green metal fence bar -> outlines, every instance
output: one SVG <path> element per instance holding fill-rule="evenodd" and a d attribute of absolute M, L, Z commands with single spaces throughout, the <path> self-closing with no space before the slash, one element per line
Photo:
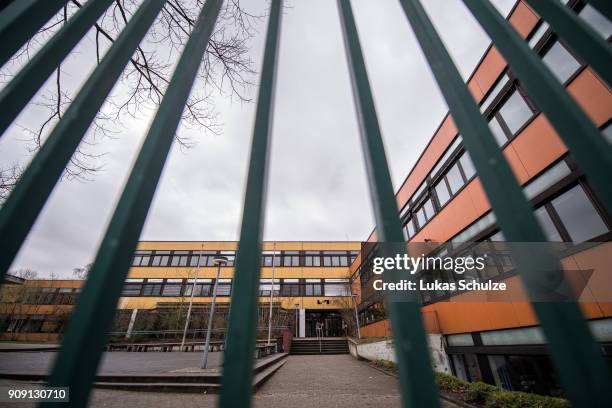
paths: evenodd
<path fill-rule="evenodd" d="M 14 78 L 6 86 L 0 93 L 0 137 L 37 91 L 41 88 L 45 81 L 56 68 L 93 25 L 99 17 L 115 0 L 97 0 L 87 2 L 43 47 Z"/>
<path fill-rule="evenodd" d="M 350 0 L 338 0 L 342 29 L 361 138 L 377 229 L 378 242 L 404 242 L 404 237 L 387 162 L 371 89 L 352 10 Z M 439 397 L 432 370 L 427 342 L 421 316 L 421 308 L 415 294 L 413 302 L 388 302 L 399 370 L 403 407 L 435 407 L 439 405 Z"/>
<path fill-rule="evenodd" d="M 66 4 L 67 0 L 21 0 L 14 1 L 4 9 L 0 15 L 0 45 L 0 66 L 4 65 L 34 34 Z"/>
<path fill-rule="evenodd" d="M 0 210 L 0 245 L 3 249 L 0 253 L 0 279 L 4 276 L 45 203 L 86 131 L 132 55 L 166 1 L 164 0 L 146 0 L 132 17 L 113 45 L 88 79 L 79 92 L 21 177 L 18 183 Z"/>
<path fill-rule="evenodd" d="M 545 237 L 534 216 L 533 212 L 476 104 L 422 6 L 418 0 L 399 0 L 444 96 L 473 161 L 499 223 L 508 241 L 525 242 L 545 242 Z M 552 354 L 564 387 L 575 406 L 605 406 L 610 399 L 609 385 L 612 379 L 599 349 L 594 341 L 578 307 L 575 303 L 550 303 L 534 302 L 533 306 L 546 336 L 548 347 Z M 558 275 L 561 268 L 557 260 L 549 254 L 534 248 L 529 255 L 514 252 L 522 279 L 532 300 L 542 300 L 542 288 L 550 287 L 551 272 L 556 271 Z M 550 271 L 546 275 L 541 271 Z M 553 276 L 553 281 L 560 279 Z"/>
<path fill-rule="evenodd" d="M 135 163 L 99 249 L 90 273 L 71 319 L 49 381 L 49 386 L 70 386 L 70 406 L 82 407 L 86 405 L 91 386 L 94 380 L 101 354 L 106 343 L 115 313 L 115 309 L 130 266 L 134 251 L 148 212 L 152 199 L 186 103 L 222 5 L 222 0 L 208 0 L 204 5 L 179 61 Z"/>
<path fill-rule="evenodd" d="M 586 0 L 587 4 L 588 3 L 609 19 L 612 20 L 612 3 L 608 0 Z"/>
<path fill-rule="evenodd" d="M 595 126 L 542 61 L 488 0 L 463 0 L 468 8 L 491 38 L 497 48 L 506 59 L 510 67 L 522 82 L 529 94 L 546 115 L 552 125 L 574 156 L 608 211 L 612 211 L 612 185 L 608 176 L 612 173 L 612 149 Z"/>
<path fill-rule="evenodd" d="M 585 62 L 593 68 L 603 80 L 612 86 L 612 47 L 599 34 L 578 17 L 576 13 L 559 1 L 541 0 L 527 0 L 527 2 L 545 21 L 549 23 L 558 35 L 562 37 L 572 50 L 583 58 Z"/>
<path fill-rule="evenodd" d="M 261 242 L 263 229 L 268 170 L 268 159 L 273 121 L 274 96 L 282 13 L 282 0 L 272 0 L 271 5 L 264 54 L 252 141 L 240 236 L 236 260 L 226 340 L 226 349 L 224 357 L 222 383 L 219 406 L 227 408 L 251 406 L 251 398 L 256 332 L 257 312 L 261 257 Z"/>

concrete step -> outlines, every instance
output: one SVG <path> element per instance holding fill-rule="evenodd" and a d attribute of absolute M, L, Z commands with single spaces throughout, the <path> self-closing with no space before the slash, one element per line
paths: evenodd
<path fill-rule="evenodd" d="M 129 382 L 96 382 L 93 386 L 97 388 L 134 391 L 178 392 L 183 393 L 203 393 L 207 394 L 218 393 L 220 389 L 220 383 L 195 383 L 191 382 L 179 383 L 175 382 L 165 383 Z M 260 387 L 279 369 L 286 363 L 286 354 L 281 360 L 266 366 L 266 368 L 255 374 L 253 380 L 253 392 Z"/>
<path fill-rule="evenodd" d="M 221 373 L 219 369 L 211 372 L 190 372 L 146 373 L 132 373 L 128 374 L 102 373 L 97 375 L 95 385 L 101 388 L 110 388 L 121 389 L 125 388 L 148 390 L 159 387 L 163 390 L 185 392 L 204 392 L 211 387 L 219 386 L 221 379 Z M 289 353 L 278 353 L 256 361 L 254 367 L 255 378 L 262 373 L 266 373 L 273 368 L 272 372 L 279 368 L 276 364 L 283 363 Z M 47 373 L 27 372 L 0 372 L 0 379 L 6 379 L 31 382 L 46 381 Z M 173 383 L 177 387 L 171 387 Z"/>

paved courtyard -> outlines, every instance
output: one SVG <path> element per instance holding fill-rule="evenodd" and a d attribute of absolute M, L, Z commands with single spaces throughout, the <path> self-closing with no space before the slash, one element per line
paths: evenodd
<path fill-rule="evenodd" d="M 253 397 L 255 408 L 293 407 L 298 408 L 326 407 L 349 408 L 382 407 L 400 407 L 397 379 L 370 367 L 365 363 L 356 360 L 349 355 L 322 355 L 320 356 L 289 356 L 288 361 Z M 216 407 L 217 395 L 138 392 L 109 390 L 94 390 L 90 407 L 129 407 L 133 408 L 170 407 L 174 408 L 205 407 Z M 11 385 L 26 385 L 7 381 L 0 381 L 0 387 Z M 185 355 L 189 353 L 148 353 L 146 354 Z M 443 400 L 442 407 L 449 408 L 456 406 Z M 34 404 L 18 404 L 19 407 L 34 407 Z M 138 353 L 125 353 L 142 356 Z"/>
<path fill-rule="evenodd" d="M 190 367 L 199 367 L 203 356 L 203 352 L 149 352 L 145 353 L 127 352 L 106 352 L 103 356 L 102 363 L 98 373 L 111 374 L 158 373 L 165 373 Z M 0 372 L 21 372 L 48 373 L 57 354 L 56 352 L 0 352 Z M 208 368 L 218 368 L 221 364 L 222 352 L 210 352 L 208 360 Z"/>

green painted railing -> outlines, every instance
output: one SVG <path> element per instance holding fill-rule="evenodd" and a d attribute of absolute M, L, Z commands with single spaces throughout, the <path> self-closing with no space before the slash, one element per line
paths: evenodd
<path fill-rule="evenodd" d="M 124 281 L 184 107 L 221 8 L 222 0 L 206 0 L 183 52 L 118 203 L 76 307 L 49 380 L 51 386 L 70 386 L 71 406 L 86 406 Z M 222 407 L 250 406 L 262 235 L 277 59 L 281 30 L 282 0 L 272 0 L 263 62 L 232 297 L 220 403 Z M 85 84 L 41 148 L 0 211 L 0 278 L 4 277 L 69 160 L 128 61 L 164 5 L 166 0 L 145 0 Z M 524 195 L 468 89 L 423 8 L 418 0 L 399 0 L 431 68 L 472 159 L 498 221 L 509 242 L 542 242 L 546 240 Z M 612 172 L 612 153 L 602 136 L 549 70 L 487 0 L 463 0 L 565 142 L 608 210 L 612 212 L 612 185 L 607 179 Z M 513 250 L 522 278 L 548 342 L 549 349 L 567 395 L 575 407 L 608 407 L 612 377 L 576 303 L 552 303 L 544 289 L 560 278 L 558 261 L 545 248 L 527 255 L 518 246 Z M 355 22 L 349 0 L 337 0 L 379 240 L 383 242 L 402 242 L 403 236 L 374 103 Z M 59 30 L 0 93 L 0 134 L 4 133 L 42 84 L 114 0 L 90 0 Z M 389 307 L 399 366 L 404 407 L 433 407 L 439 404 L 419 305 L 415 297 L 411 302 L 390 302 Z M 558 1 L 526 0 L 609 85 L 612 79 L 610 46 Z M 4 64 L 67 0 L 22 0 L 4 2 L 0 14 L 0 64 Z M 610 18 L 612 5 L 604 0 L 590 0 L 593 6 Z M 544 275 L 538 271 L 558 271 Z"/>

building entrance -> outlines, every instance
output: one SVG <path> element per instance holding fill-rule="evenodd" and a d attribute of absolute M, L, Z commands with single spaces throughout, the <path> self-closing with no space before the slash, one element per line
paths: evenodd
<path fill-rule="evenodd" d="M 318 322 L 321 326 L 323 337 L 344 337 L 346 334 L 343 328 L 343 321 L 340 312 L 336 310 L 323 311 L 319 310 L 315 311 L 306 310 L 305 326 L 305 333 L 306 337 L 317 337 L 316 327 Z"/>

